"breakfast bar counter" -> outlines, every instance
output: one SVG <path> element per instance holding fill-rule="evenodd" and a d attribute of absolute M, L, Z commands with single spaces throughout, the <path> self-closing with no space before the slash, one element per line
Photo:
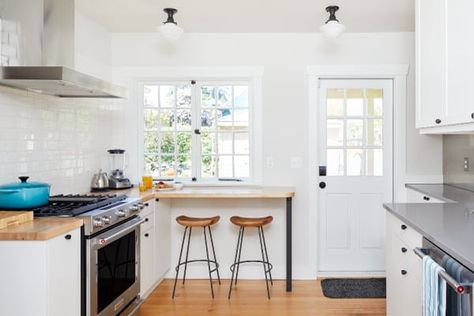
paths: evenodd
<path fill-rule="evenodd" d="M 138 189 L 133 189 L 125 193 L 131 197 L 138 197 L 145 201 L 153 199 L 285 199 L 286 203 L 286 289 L 288 292 L 292 291 L 292 199 L 295 195 L 294 189 L 290 187 L 276 187 L 254 186 L 241 186 L 243 187 L 234 186 L 230 187 L 226 186 L 189 186 L 180 190 L 162 191 L 155 189 L 139 193 Z"/>

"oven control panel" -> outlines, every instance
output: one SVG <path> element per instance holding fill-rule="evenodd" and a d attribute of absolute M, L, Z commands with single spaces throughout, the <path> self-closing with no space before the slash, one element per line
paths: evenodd
<path fill-rule="evenodd" d="M 92 235 L 102 230 L 118 224 L 133 216 L 137 215 L 139 211 L 146 206 L 137 198 L 128 198 L 124 200 L 87 213 L 81 214 L 80 217 L 84 219 L 85 227 L 85 235 Z"/>

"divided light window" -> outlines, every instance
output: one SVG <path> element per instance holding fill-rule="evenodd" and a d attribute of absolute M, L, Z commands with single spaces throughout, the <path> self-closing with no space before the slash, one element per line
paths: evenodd
<path fill-rule="evenodd" d="M 248 180 L 252 177 L 251 170 L 251 131 L 250 120 L 252 107 L 250 103 L 251 85 L 247 82 L 230 83 L 226 82 L 196 83 L 192 81 L 169 83 L 148 83 L 141 85 L 143 96 L 143 107 L 144 127 L 143 131 L 144 165 L 145 172 L 153 175 L 154 179 L 175 179 L 190 180 L 194 178 L 198 180 L 237 179 Z"/>

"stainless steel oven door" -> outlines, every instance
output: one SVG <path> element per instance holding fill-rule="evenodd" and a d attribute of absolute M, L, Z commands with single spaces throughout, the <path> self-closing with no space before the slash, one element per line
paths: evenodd
<path fill-rule="evenodd" d="M 140 286 L 140 224 L 144 222 L 139 216 L 110 230 L 86 240 L 87 290 L 87 316 L 114 316 L 138 297 Z"/>

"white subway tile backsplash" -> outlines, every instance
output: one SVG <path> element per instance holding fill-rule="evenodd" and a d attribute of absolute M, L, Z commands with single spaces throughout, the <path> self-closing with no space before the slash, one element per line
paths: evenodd
<path fill-rule="evenodd" d="M 83 193 L 88 191 L 92 175 L 100 168 L 109 170 L 106 150 L 115 147 L 123 147 L 124 133 L 121 127 L 124 119 L 124 108 L 121 100 L 112 100 L 63 99 L 35 94 L 7 88 L 0 88 L 0 183 L 13 182 L 21 175 L 28 175 L 33 180 L 51 183 L 53 194 L 68 193 Z"/>

